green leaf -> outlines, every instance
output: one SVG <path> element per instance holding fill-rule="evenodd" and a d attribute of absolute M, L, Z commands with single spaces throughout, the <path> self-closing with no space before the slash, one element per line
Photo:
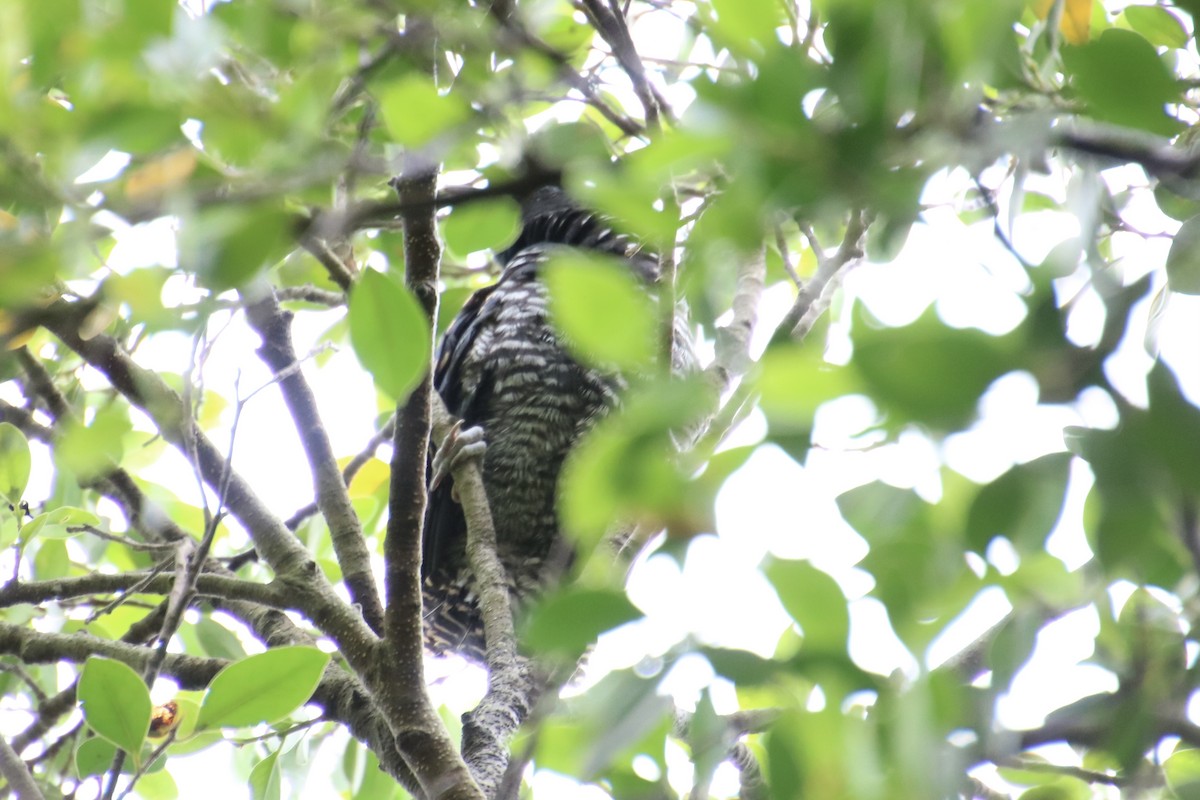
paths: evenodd
<path fill-rule="evenodd" d="M 845 651 L 848 639 L 849 621 L 847 602 L 841 589 L 833 578 L 804 561 L 769 559 L 763 567 L 763 572 L 774 588 L 787 612 L 800 626 L 804 634 L 804 647 L 821 651 L 839 653 Z"/>
<path fill-rule="evenodd" d="M 548 721 L 537 740 L 536 762 L 541 766 L 586 780 L 594 780 L 602 770 L 619 761 L 625 762 L 635 754 L 660 752 L 671 723 L 672 702 L 658 691 L 660 681 L 641 678 L 630 670 L 618 670 L 609 673 L 585 694 L 567 701 L 566 713 L 553 715 Z"/>
<path fill-rule="evenodd" d="M 291 218 L 283 209 L 271 203 L 257 206 L 224 206 L 206 209 L 184 221 L 179 236 L 179 262 L 183 268 L 195 273 L 201 285 L 216 291 L 222 291 L 244 285 L 263 269 L 274 264 L 285 256 L 291 245 Z"/>
<path fill-rule="evenodd" d="M 1001 690 L 1007 689 L 1012 679 L 1032 654 L 1041 625 L 1041 620 L 1038 614 L 1032 612 L 1026 607 L 1019 607 L 1016 611 L 1003 622 L 988 647 L 988 663 L 994 674 L 994 685 Z"/>
<path fill-rule="evenodd" d="M 769 421 L 790 425 L 811 426 L 816 410 L 822 403 L 840 396 L 857 392 L 860 388 L 856 373 L 850 369 L 829 364 L 824 359 L 821 347 L 789 346 L 770 347 L 761 360 L 755 384 L 761 396 L 760 404 Z"/>
<path fill-rule="evenodd" d="M 251 771 L 249 781 L 252 800 L 278 800 L 281 796 L 281 773 L 278 762 L 279 750 L 275 750 L 269 755 L 257 763 Z"/>
<path fill-rule="evenodd" d="M 646 370 L 654 361 L 657 323 L 654 302 L 628 268 L 612 259 L 581 253 L 554 255 L 550 262 L 542 267 L 542 277 L 549 291 L 552 321 L 564 335 L 568 347 L 582 359 L 602 369 Z"/>
<path fill-rule="evenodd" d="M 349 304 L 350 337 L 359 361 L 373 376 L 377 385 L 396 402 L 403 402 L 420 381 L 428 368 L 432 344 L 429 323 L 420 304 L 407 288 L 391 277 L 373 270 L 365 270 L 354 287 Z"/>
<path fill-rule="evenodd" d="M 948 328 L 930 311 L 907 327 L 882 329 L 873 328 L 863 315 L 855 319 L 854 355 L 851 364 L 859 373 L 870 397 L 886 409 L 900 416 L 902 421 L 912 420 L 945 429 L 954 429 L 966 424 L 974 414 L 978 399 L 993 381 L 1016 366 L 1002 340 L 977 330 Z"/>
<path fill-rule="evenodd" d="M 13 505 L 17 505 L 20 501 L 28 481 L 31 468 L 31 455 L 28 443 L 23 433 L 11 423 L 0 423 L 0 497 Z"/>
<path fill-rule="evenodd" d="M 580 52 L 592 41 L 595 35 L 595 29 L 585 21 L 581 21 L 575 18 L 575 9 L 570 3 L 559 0 L 550 8 L 539 7 L 539 11 L 535 16 L 536 31 L 540 39 L 560 53 L 570 56 Z"/>
<path fill-rule="evenodd" d="M 58 464 L 76 475 L 81 482 L 91 480 L 107 472 L 120 462 L 124 449 L 124 440 L 132 426 L 127 407 L 116 404 L 111 404 L 98 410 L 90 423 L 86 425 L 74 422 L 66 426 L 54 452 Z"/>
<path fill-rule="evenodd" d="M 608 590 L 569 587 L 542 600 L 533 611 L 521 637 L 531 648 L 540 652 L 561 655 L 569 659 L 577 658 L 602 633 L 639 617 L 641 612 L 632 604 L 624 593 Z"/>
<path fill-rule="evenodd" d="M 739 687 L 753 686 L 768 683 L 782 671 L 786 669 L 786 665 L 771 659 L 765 659 L 751 652 L 743 650 L 707 647 L 703 647 L 698 650 L 709 662 L 715 673 L 731 681 Z"/>
<path fill-rule="evenodd" d="M 198 620 L 194 628 L 195 638 L 205 655 L 233 660 L 244 658 L 246 654 L 243 645 L 237 635 L 211 617 L 206 616 Z"/>
<path fill-rule="evenodd" d="M 1113 28 L 1103 32 L 1099 38 L 1082 46 L 1064 48 L 1063 60 L 1075 89 L 1097 119 L 1168 136 L 1174 135 L 1182 127 L 1180 122 L 1167 116 L 1164 106 L 1181 100 L 1180 87 L 1151 44 L 1136 32 Z"/>
<path fill-rule="evenodd" d="M 706 401 L 706 391 L 699 377 L 684 381 L 655 382 L 626 393 L 624 407 L 602 420 L 569 455 L 562 474 L 559 507 L 564 528 L 589 551 L 616 519 L 651 520 L 677 534 L 713 529 L 711 502 L 704 498 L 705 480 L 692 481 L 678 463 L 670 432 L 702 411 Z"/>
<path fill-rule="evenodd" d="M 717 15 L 714 32 L 730 44 L 752 53 L 776 41 L 775 28 L 781 23 L 782 7 L 773 0 L 713 0 L 712 6 Z"/>
<path fill-rule="evenodd" d="M 967 542 L 976 552 L 983 553 L 994 537 L 1001 536 L 1008 538 L 1021 553 L 1037 553 L 1043 551 L 1045 539 L 1054 528 L 1064 501 L 1071 456 L 1061 453 L 1044 456 L 1026 464 L 1016 466 L 989 484 L 983 486 L 970 507 L 967 520 Z"/>
<path fill-rule="evenodd" d="M 1161 47 L 1178 48 L 1186 47 L 1189 37 L 1187 30 L 1177 17 L 1164 7 L 1147 5 L 1132 5 L 1125 8 L 1122 15 L 1133 30 L 1140 34 L 1153 45 Z"/>
<path fill-rule="evenodd" d="M 1195 295 L 1200 294 L 1200 215 L 1196 215 L 1183 222 L 1172 241 L 1166 260 L 1166 269 L 1168 284 L 1171 290 L 1182 294 Z"/>
<path fill-rule="evenodd" d="M 93 775 L 103 775 L 111 768 L 116 754 L 117 749 L 115 745 L 100 736 L 84 739 L 75 752 L 75 764 L 77 777 L 84 778 Z"/>
<path fill-rule="evenodd" d="M 1169 788 L 1179 800 L 1200 800 L 1200 749 L 1187 748 L 1179 747 L 1163 764 L 1163 772 Z"/>
<path fill-rule="evenodd" d="M 144 800 L 176 800 L 179 796 L 178 787 L 169 772 L 165 770 L 165 758 L 160 758 L 154 763 L 156 768 L 138 779 L 137 784 L 137 795 Z"/>
<path fill-rule="evenodd" d="M 51 538 L 67 538 L 78 535 L 78 531 L 73 531 L 69 528 L 84 525 L 98 526 L 100 522 L 99 517 L 90 511 L 74 507 L 64 506 L 39 515 L 29 522 L 21 531 L 21 538 L 25 541 L 29 541 L 36 535 L 44 539 Z"/>
<path fill-rule="evenodd" d="M 470 109 L 458 94 L 441 95 L 429 77 L 412 74 L 384 88 L 379 94 L 382 116 L 389 135 L 398 143 L 410 148 L 421 147 L 469 118 Z"/>
<path fill-rule="evenodd" d="M 310 699 L 330 658 L 329 654 L 312 647 L 292 646 L 272 649 L 231 664 L 220 671 L 213 679 L 201 704 L 196 730 L 219 727 L 241 727 L 274 722 L 295 711 Z"/>
<path fill-rule="evenodd" d="M 511 197 L 456 206 L 450 215 L 441 223 L 441 230 L 447 246 L 456 255 L 465 256 L 469 253 L 490 249 L 499 252 L 514 242 L 520 230 L 520 207 Z"/>
<path fill-rule="evenodd" d="M 92 656 L 86 660 L 79 680 L 77 694 L 85 720 L 95 732 L 126 752 L 136 764 L 140 764 L 141 749 L 148 733 L 152 704 L 147 687 L 138 673 L 124 663 L 111 659 Z"/>
<path fill-rule="evenodd" d="M 861 564 L 876 580 L 872 594 L 884 602 L 893 626 L 902 640 L 915 650 L 924 647 L 940 628 L 934 622 L 945 621 L 958 614 L 978 589 L 978 579 L 966 568 L 957 534 L 958 519 L 953 520 L 956 527 L 949 531 L 940 525 L 934 508 L 910 491 L 875 482 L 843 493 L 836 499 L 842 515 L 868 542 L 871 548 Z"/>

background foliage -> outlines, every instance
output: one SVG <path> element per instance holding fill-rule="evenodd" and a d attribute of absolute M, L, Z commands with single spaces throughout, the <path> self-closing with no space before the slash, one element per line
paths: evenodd
<path fill-rule="evenodd" d="M 46 796 L 91 796 L 128 787 L 147 799 L 187 795 L 173 776 L 200 749 L 259 796 L 400 797 L 395 756 L 345 698 L 375 679 L 350 643 L 363 620 L 328 585 L 355 588 L 353 553 L 332 546 L 331 531 L 353 530 L 378 571 L 389 498 L 386 419 L 419 383 L 428 363 L 429 326 L 408 287 L 399 216 L 433 209 L 397 199 L 388 179 L 414 165 L 439 164 L 440 329 L 494 270 L 487 256 L 512 242 L 519 224 L 511 190 L 550 174 L 663 254 L 715 361 L 706 376 L 724 390 L 718 411 L 695 386 L 648 383 L 580 449 L 564 480 L 562 510 L 570 532 L 591 545 L 617 517 L 667 529 L 657 557 L 687 564 L 719 525 L 718 494 L 766 451 L 820 472 L 836 450 L 860 452 L 868 469 L 837 486 L 839 515 L 865 543 L 855 583 L 806 561 L 767 557 L 760 569 L 790 621 L 772 648 L 756 652 L 691 634 L 626 652 L 610 672 L 598 667 L 562 704 L 539 707 L 514 749 L 532 761 L 534 796 L 564 796 L 574 784 L 614 798 L 741 796 L 775 798 L 1197 796 L 1200 736 L 1191 708 L 1199 651 L 1190 626 L 1200 590 L 1200 420 L 1194 295 L 1200 293 L 1200 163 L 1192 144 L 1199 80 L 1193 2 L 756 0 L 524 0 L 519 3 L 249 0 L 175 5 L 157 0 L 23 0 L 0 4 L 0 492 L 0 571 L 0 733 Z M 292 509 L 272 482 L 322 420 L 276 405 L 271 415 L 297 423 L 284 442 L 238 422 L 301 372 L 254 370 L 254 317 L 273 294 L 294 315 L 302 365 L 349 479 L 348 508 Z M 556 313 L 588 358 L 644 366 L 647 310 L 618 273 L 563 263 L 552 274 Z M 553 595 L 522 624 L 524 641 L 547 658 L 577 656 L 598 634 L 642 616 L 606 557 L 583 558 L 577 582 Z M 1016 731 L 996 712 L 1039 644 L 1070 616 L 1107 685 Z M 1028 419 L 1007 422 L 1013 440 L 1052 408 L 1061 431 L 995 468 L 961 469 L 954 448 L 1003 414 L 1001 385 L 1035 391 Z M 878 602 L 909 659 L 889 672 L 863 662 L 851 610 L 862 594 Z M 774 514 L 817 551 L 833 535 L 779 476 L 761 470 Z M 341 385 L 351 351 L 378 389 L 350 438 L 336 433 L 354 402 Z M 262 542 L 286 520 L 319 569 L 301 583 Z M 668 431 L 705 412 L 713 424 L 682 464 L 661 454 Z M 251 537 L 270 565 L 238 559 L 234 576 L 206 566 L 178 596 L 192 552 L 227 558 L 246 551 Z M 954 317 L 946 291 L 980 273 L 990 276 L 976 318 Z M 709 676 L 677 715 L 666 678 L 699 658 Z M 917 300 L 914 314 L 864 302 L 872 281 Z M 940 639 L 965 624 L 980 638 L 950 659 L 932 657 Z M 909 463 L 885 483 L 870 458 L 915 451 L 936 463 Z M 750 627 L 765 623 L 766 609 L 752 594 L 722 610 Z M 980 599 L 1001 597 L 1006 610 L 994 628 L 978 621 Z M 1085 534 L 1073 557 L 1046 543 L 1065 528 Z M 4 757 L 8 792 L 22 791 L 20 761 Z M 267 499 L 259 515 L 239 513 L 253 492 Z M 913 260 L 954 265 L 922 272 Z"/>

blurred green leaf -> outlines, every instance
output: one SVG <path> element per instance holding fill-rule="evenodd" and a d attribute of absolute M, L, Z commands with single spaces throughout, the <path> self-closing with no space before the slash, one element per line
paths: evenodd
<path fill-rule="evenodd" d="M 623 407 L 599 422 L 569 455 L 561 477 L 558 505 L 565 531 L 589 549 L 601 539 L 614 521 L 631 518 L 665 527 L 672 536 L 686 538 L 696 533 L 713 530 L 711 488 L 702 476 L 696 481 L 684 471 L 675 455 L 672 433 L 683 420 L 693 420 L 705 407 L 707 392 L 700 378 L 652 383 L 625 394 Z"/>
<path fill-rule="evenodd" d="M 363 272 L 351 294 L 349 309 L 350 336 L 360 363 L 372 374 L 378 386 L 398 402 L 403 402 L 420 381 L 429 367 L 431 341 L 428 321 L 418 301 L 405 287 L 391 276 L 367 269 Z"/>
<path fill-rule="evenodd" d="M 220 671 L 212 680 L 201 704 L 196 730 L 220 727 L 241 727 L 274 722 L 290 714 L 308 701 L 316 687 L 330 658 L 328 654 L 313 647 L 289 646 L 275 648 L 231 664 Z"/>
<path fill-rule="evenodd" d="M 51 511 L 40 514 L 23 527 L 20 537 L 25 541 L 30 541 L 35 535 L 44 538 L 64 538 L 77 535 L 78 531 L 71 531 L 70 528 L 84 525 L 99 526 L 100 518 L 88 510 L 71 507 L 61 507 Z"/>
<path fill-rule="evenodd" d="M 291 227 L 294 221 L 283 209 L 273 204 L 266 203 L 256 206 L 223 206 L 206 209 L 189 218 L 184 219 L 179 236 L 179 260 L 182 267 L 195 273 L 201 284 L 216 291 L 242 287 L 261 271 L 279 261 L 291 247 Z"/>
<path fill-rule="evenodd" d="M 838 506 L 843 516 L 868 542 L 870 550 L 860 565 L 875 577 L 876 585 L 872 592 L 887 608 L 891 622 L 900 638 L 916 650 L 925 647 L 940 628 L 935 622 L 945 623 L 960 613 L 979 587 L 979 581 L 967 568 L 962 558 L 961 543 L 951 537 L 957 532 L 939 524 L 935 509 L 912 492 L 877 482 L 847 491 L 838 497 Z"/>
<path fill-rule="evenodd" d="M 740 49 L 744 52 L 753 53 L 765 45 L 770 45 L 776 41 L 775 29 L 784 22 L 781 6 L 772 0 L 713 0 L 712 6 L 717 16 L 714 32 L 727 43 Z"/>
<path fill-rule="evenodd" d="M 194 630 L 197 642 L 205 655 L 232 660 L 237 660 L 246 657 L 245 649 L 237 635 L 226 627 L 210 617 L 203 617 L 195 623 Z"/>
<path fill-rule="evenodd" d="M 489 249 L 499 252 L 515 241 L 520 229 L 520 209 L 517 203 L 509 197 L 457 206 L 441 224 L 441 231 L 447 246 L 452 252 L 464 257 L 469 253 Z"/>
<path fill-rule="evenodd" d="M 72 421 L 64 426 L 63 433 L 53 451 L 58 464 L 73 473 L 83 482 L 90 481 L 119 465 L 123 453 L 125 436 L 132 429 L 127 407 L 114 403 L 99 409 L 87 425 Z"/>
<path fill-rule="evenodd" d="M 981 488 L 971 505 L 967 520 L 967 542 L 976 552 L 985 553 L 988 545 L 997 535 L 1008 538 L 1021 553 L 1037 553 L 1043 550 L 1046 538 L 1054 528 L 1063 505 L 1069 471 L 1070 455 L 1061 453 L 1044 456 L 1028 463 L 1015 466 L 1003 475 Z"/>
<path fill-rule="evenodd" d="M 988 664 L 993 671 L 994 686 L 999 687 L 1002 691 L 1008 687 L 1012 679 L 1032 654 L 1042 622 L 1041 617 L 1023 609 L 1018 609 L 1001 623 L 999 630 L 991 640 L 988 647 Z"/>
<path fill-rule="evenodd" d="M 398 143 L 408 147 L 417 148 L 424 146 L 466 120 L 470 117 L 470 110 L 458 93 L 440 94 L 429 77 L 412 74 L 384 87 L 379 93 L 381 111 L 384 123 L 390 136 Z"/>
<path fill-rule="evenodd" d="M 819 347 L 787 345 L 769 348 L 762 358 L 756 378 L 756 387 L 761 394 L 760 405 L 770 421 L 793 425 L 811 425 L 817 409 L 822 403 L 840 396 L 861 391 L 862 386 L 854 369 L 827 364 Z"/>
<path fill-rule="evenodd" d="M 148 689 L 140 676 L 126 664 L 112 659 L 90 656 L 85 663 L 79 679 L 77 694 L 85 720 L 95 732 L 126 752 L 136 766 L 141 764 L 141 749 L 148 732 L 152 705 Z"/>
<path fill-rule="evenodd" d="M 1129 5 L 1121 13 L 1131 28 L 1157 47 L 1181 48 L 1185 47 L 1190 37 L 1186 29 L 1179 19 L 1166 8 L 1154 5 Z"/>
<path fill-rule="evenodd" d="M 846 598 L 832 577 L 804 561 L 791 561 L 771 558 L 761 568 L 776 591 L 785 609 L 800 626 L 804 634 L 804 646 L 815 650 L 836 653 L 845 652 L 849 630 L 849 615 Z"/>
<path fill-rule="evenodd" d="M 23 433 L 11 423 L 0 423 L 0 498 L 14 506 L 19 503 L 24 492 L 30 473 L 32 461 L 28 443 Z"/>
<path fill-rule="evenodd" d="M 612 763 L 632 758 L 635 754 L 661 752 L 662 742 L 673 725 L 672 702 L 658 691 L 658 681 L 642 679 L 629 670 L 616 670 L 608 674 L 586 693 L 567 702 L 566 714 L 555 714 L 547 720 L 537 740 L 536 760 L 542 767 L 592 781 Z"/>
<path fill-rule="evenodd" d="M 1136 32 L 1113 28 L 1105 31 L 1096 40 L 1080 46 L 1064 48 L 1063 59 L 1074 86 L 1096 119 L 1168 136 L 1175 135 L 1183 125 L 1166 115 L 1164 106 L 1180 101 L 1181 95 L 1179 85 L 1147 40 Z"/>
<path fill-rule="evenodd" d="M 523 629 L 522 641 L 538 652 L 555 655 L 571 661 L 579 657 L 602 633 L 639 617 L 640 613 L 623 592 L 575 587 L 567 587 L 539 601 Z"/>
<path fill-rule="evenodd" d="M 84 778 L 94 775 L 104 775 L 112 766 L 117 750 L 116 746 L 106 739 L 98 736 L 83 740 L 75 751 L 75 765 L 77 777 Z"/>
<path fill-rule="evenodd" d="M 957 330 L 946 327 L 930 312 L 915 322 L 902 328 L 874 329 L 863 315 L 855 320 L 854 353 L 851 363 L 872 398 L 905 420 L 927 423 L 941 429 L 954 429 L 965 425 L 974 415 L 979 398 L 993 381 L 1017 366 L 1005 341 L 971 329 Z"/>
<path fill-rule="evenodd" d="M 613 260 L 594 255 L 573 252 L 554 255 L 549 263 L 542 266 L 542 277 L 549 292 L 552 321 L 563 334 L 569 348 L 588 363 L 607 369 L 645 370 L 652 364 L 656 351 L 657 316 L 654 303 L 643 286 L 627 267 Z"/>
<path fill-rule="evenodd" d="M 1163 764 L 1163 772 L 1169 788 L 1179 800 L 1200 800 L 1200 750 L 1187 747 L 1180 746 L 1169 756 Z"/>
<path fill-rule="evenodd" d="M 769 682 L 782 671 L 787 669 L 785 665 L 772 659 L 767 659 L 745 650 L 709 647 L 703 647 L 698 650 L 709 662 L 715 673 L 729 680 L 740 687 L 759 685 Z"/>

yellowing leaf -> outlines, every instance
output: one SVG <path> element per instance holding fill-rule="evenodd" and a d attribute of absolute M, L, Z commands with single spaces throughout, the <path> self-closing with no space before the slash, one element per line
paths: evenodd
<path fill-rule="evenodd" d="M 1090 37 L 1090 26 L 1092 10 L 1092 0 L 1063 0 L 1064 6 L 1060 23 L 1060 30 L 1067 42 L 1076 45 L 1086 43 Z M 1038 18 L 1043 20 L 1047 19 L 1054 5 L 1057 0 L 1034 0 L 1032 5 L 1034 12 Z"/>
<path fill-rule="evenodd" d="M 161 196 L 184 183 L 194 170 L 196 165 L 196 155 L 194 150 L 189 148 L 176 150 L 153 160 L 130 172 L 126 180 L 125 188 L 127 196 L 134 201 Z"/>
<path fill-rule="evenodd" d="M 372 496 L 378 488 L 388 481 L 390 473 L 389 466 L 376 457 L 365 462 L 354 476 L 349 487 L 350 496 L 354 498 Z M 351 458 L 339 459 L 339 466 L 344 468 Z"/>

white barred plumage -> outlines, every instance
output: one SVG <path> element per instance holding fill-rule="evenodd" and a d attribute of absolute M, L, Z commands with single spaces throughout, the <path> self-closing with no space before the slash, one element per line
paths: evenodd
<path fill-rule="evenodd" d="M 651 290 L 658 280 L 658 258 L 639 249 L 632 239 L 614 232 L 603 217 L 576 207 L 560 189 L 549 187 L 537 190 L 524 204 L 524 229 L 516 243 L 497 257 L 505 267 L 498 281 L 470 297 L 445 334 L 438 351 L 434 384 L 449 409 L 468 428 L 481 426 L 486 446 L 481 467 L 497 535 L 498 554 L 507 571 L 515 602 L 535 594 L 564 571 L 570 560 L 569 548 L 561 537 L 555 507 L 557 484 L 564 459 L 581 436 L 618 402 L 624 378 L 579 364 L 563 347 L 548 317 L 546 290 L 537 272 L 555 248 L 572 247 L 620 256 Z M 465 552 L 466 528 L 462 508 L 453 496 L 451 480 L 431 488 L 425 523 L 422 564 L 426 642 L 436 653 L 452 652 L 480 662 L 484 661 L 484 635 Z"/>

